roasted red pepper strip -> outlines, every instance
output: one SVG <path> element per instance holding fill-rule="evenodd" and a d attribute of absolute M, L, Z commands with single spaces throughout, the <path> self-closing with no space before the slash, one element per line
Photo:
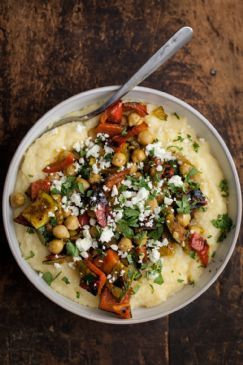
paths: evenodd
<path fill-rule="evenodd" d="M 74 153 L 68 152 L 66 156 L 61 160 L 57 161 L 53 163 L 52 163 L 44 168 L 43 171 L 47 173 L 52 173 L 60 171 L 62 171 L 69 166 L 75 161 L 75 158 L 73 154 Z"/>
<path fill-rule="evenodd" d="M 125 177 L 127 175 L 130 173 L 130 169 L 126 169 L 124 170 L 119 172 L 113 175 L 108 177 L 105 184 L 109 189 L 112 189 L 113 186 L 116 185 L 120 184 L 121 182 Z"/>
<path fill-rule="evenodd" d="M 111 136 L 120 135 L 123 129 L 120 125 L 108 123 L 101 123 L 95 128 L 95 132 L 98 134 L 99 133 L 105 133 Z"/>
<path fill-rule="evenodd" d="M 108 111 L 109 115 L 109 119 L 112 121 L 116 123 L 120 123 L 122 116 L 123 107 L 121 106 L 123 105 L 121 101 L 115 104 L 115 105 L 110 107 Z"/>
<path fill-rule="evenodd" d="M 127 132 L 126 136 L 115 136 L 112 138 L 114 142 L 121 144 L 125 143 L 128 139 L 137 135 L 141 132 L 148 129 L 148 125 L 145 123 L 143 123 L 139 125 L 132 128 Z"/>
<path fill-rule="evenodd" d="M 85 263 L 91 272 L 93 272 L 98 278 L 97 284 L 98 286 L 97 290 L 98 290 L 97 294 L 100 295 L 103 288 L 106 282 L 106 275 L 97 267 L 90 261 L 89 260 L 85 260 Z"/>
<path fill-rule="evenodd" d="M 118 302 L 114 296 L 110 293 L 109 289 L 105 287 L 101 294 L 99 308 L 103 310 L 111 312 L 117 314 L 120 318 L 125 319 L 130 319 L 131 317 L 130 296 L 130 294 L 126 294 L 126 295 L 122 300 L 121 302 Z"/>
<path fill-rule="evenodd" d="M 119 261 L 119 258 L 117 253 L 111 249 L 108 249 L 105 256 L 103 260 L 102 271 L 107 274 L 111 273 L 111 272 L 115 266 Z"/>
<path fill-rule="evenodd" d="M 122 114 L 122 103 L 121 101 L 119 102 L 105 110 L 106 111 L 102 113 L 100 119 L 100 124 L 103 124 L 107 122 L 119 123 L 121 122 Z"/>
<path fill-rule="evenodd" d="M 89 223 L 89 219 L 90 219 L 87 213 L 85 213 L 79 216 L 78 217 L 79 222 L 81 226 L 81 227 L 88 224 Z"/>
<path fill-rule="evenodd" d="M 202 264 L 205 266 L 209 265 L 208 264 L 209 254 L 208 256 L 209 250 L 209 246 L 207 242 L 199 233 L 195 232 L 190 236 L 189 244 L 190 242 L 190 246 L 198 255 Z"/>
<path fill-rule="evenodd" d="M 39 180 L 32 182 L 30 186 L 30 195 L 32 200 L 35 200 L 37 197 L 40 191 L 42 191 L 48 193 L 50 190 L 51 182 L 47 179 L 39 179 Z"/>
<path fill-rule="evenodd" d="M 123 107 L 124 111 L 129 111 L 129 110 L 133 111 L 137 113 L 142 117 L 148 114 L 146 105 L 141 103 L 135 102 L 127 102 L 123 104 Z"/>

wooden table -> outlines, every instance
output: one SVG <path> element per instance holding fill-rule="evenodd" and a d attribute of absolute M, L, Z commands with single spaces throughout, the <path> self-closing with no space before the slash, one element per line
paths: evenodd
<path fill-rule="evenodd" d="M 102 86 L 122 83 L 180 27 L 186 25 L 192 26 L 195 32 L 193 41 L 162 68 L 145 81 L 144 85 L 166 91 L 188 102 L 200 111 L 213 123 L 225 140 L 240 171 L 240 149 L 242 145 L 243 96 L 243 2 L 239 0 L 178 0 L 164 1 L 114 0 L 54 1 L 2 0 L 0 5 L 1 93 L 0 137 L 1 143 L 1 188 L 11 158 L 21 140 L 27 131 L 43 113 L 61 101 L 78 92 Z M 0 364 L 9 365 L 79 364 L 86 365 L 118 365 L 169 364 L 173 365 L 218 364 L 243 364 L 241 337 L 242 316 L 240 311 L 242 307 L 240 286 L 242 282 L 240 263 L 241 249 L 238 245 L 227 268 L 214 285 L 202 296 L 192 304 L 168 317 L 149 323 L 122 327 L 104 325 L 83 319 L 65 311 L 47 299 L 32 286 L 21 272 L 11 254 L 1 225 L 0 271 Z"/>

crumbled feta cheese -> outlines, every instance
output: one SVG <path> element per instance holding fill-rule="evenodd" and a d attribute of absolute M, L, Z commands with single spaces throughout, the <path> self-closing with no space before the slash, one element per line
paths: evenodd
<path fill-rule="evenodd" d="M 125 180 L 121 183 L 124 185 L 128 187 L 131 187 L 132 183 L 130 180 Z"/>
<path fill-rule="evenodd" d="M 145 151 L 148 156 L 152 151 L 154 155 L 154 156 L 162 160 L 171 160 L 175 159 L 171 153 L 166 151 L 165 150 L 165 149 L 161 147 L 160 142 L 155 142 L 157 143 L 149 144 L 147 145 Z"/>
<path fill-rule="evenodd" d="M 97 158 L 99 157 L 100 147 L 99 145 L 93 145 L 87 152 L 86 156 L 89 157 L 91 156 Z"/>
<path fill-rule="evenodd" d="M 117 251 L 118 251 L 118 246 L 116 244 L 112 244 L 110 247 L 112 250 Z"/>
<path fill-rule="evenodd" d="M 116 185 L 114 185 L 112 189 L 111 196 L 112 197 L 119 195 L 118 194 L 118 190 Z"/>
<path fill-rule="evenodd" d="M 76 205 L 78 207 L 82 207 L 81 197 L 79 193 L 73 193 L 70 198 L 70 201 Z"/>
<path fill-rule="evenodd" d="M 135 197 L 132 198 L 132 202 L 133 204 L 137 204 L 138 202 L 145 201 L 147 200 L 149 195 L 149 191 L 147 190 L 143 187 L 142 188 L 141 187 Z"/>
<path fill-rule="evenodd" d="M 78 256 L 74 257 L 73 256 L 73 261 L 76 262 L 76 261 L 80 261 L 82 259 Z"/>
<path fill-rule="evenodd" d="M 105 227 L 102 232 L 100 237 L 100 241 L 103 242 L 109 242 L 114 235 L 114 233 L 110 228 L 106 227 Z"/>
<path fill-rule="evenodd" d="M 63 267 L 58 263 L 54 263 L 54 267 L 57 269 L 61 269 Z"/>
<path fill-rule="evenodd" d="M 87 252 L 83 251 L 82 253 L 81 251 L 81 256 L 86 259 L 87 257 L 88 259 L 88 255 L 89 256 Z"/>
<path fill-rule="evenodd" d="M 70 208 L 69 206 L 67 210 L 70 210 L 72 214 L 72 215 L 77 216 L 79 216 L 79 209 L 78 208 L 74 206 L 70 206 Z"/>
<path fill-rule="evenodd" d="M 97 165 L 98 164 L 93 164 L 92 167 L 93 172 L 96 174 L 97 174 L 101 171 L 100 170 Z"/>
<path fill-rule="evenodd" d="M 68 262 L 68 266 L 72 269 L 75 270 L 76 268 L 75 263 L 74 262 L 70 262 L 69 264 Z"/>
<path fill-rule="evenodd" d="M 96 224 L 96 220 L 94 218 L 90 218 L 89 222 L 91 226 L 94 226 Z"/>
<path fill-rule="evenodd" d="M 173 203 L 173 199 L 166 197 L 164 199 L 164 204 L 167 205 L 167 206 L 172 204 Z"/>
<path fill-rule="evenodd" d="M 104 149 L 106 154 L 109 154 L 114 152 L 114 150 L 110 147 L 106 145 L 105 144 Z"/>
<path fill-rule="evenodd" d="M 103 190 L 105 191 L 109 191 L 109 188 L 105 185 L 103 185 Z"/>
<path fill-rule="evenodd" d="M 76 243 L 76 245 L 79 250 L 79 251 L 84 252 L 82 251 L 87 251 L 91 248 L 92 244 L 92 239 L 90 237 L 86 237 L 82 239 L 81 238 L 77 239 L 75 243 Z"/>
<path fill-rule="evenodd" d="M 149 254 L 149 258 L 152 263 L 156 263 L 160 258 L 160 254 L 159 251 L 155 248 L 153 248 Z"/>
<path fill-rule="evenodd" d="M 80 152 L 81 148 L 81 146 L 80 142 L 76 141 L 78 142 L 74 143 L 73 148 L 76 152 Z"/>
<path fill-rule="evenodd" d="M 172 184 L 176 186 L 177 187 L 182 186 L 183 184 L 183 180 L 182 182 L 181 176 L 177 175 L 172 176 L 169 180 L 168 183 L 168 184 Z"/>
<path fill-rule="evenodd" d="M 164 169 L 163 168 L 162 165 L 158 165 L 156 168 L 157 171 L 160 172 Z"/>

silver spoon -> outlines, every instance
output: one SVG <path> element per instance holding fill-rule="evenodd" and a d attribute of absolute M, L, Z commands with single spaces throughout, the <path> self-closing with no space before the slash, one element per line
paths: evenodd
<path fill-rule="evenodd" d="M 158 68 L 170 58 L 182 47 L 189 41 L 191 40 L 193 31 L 191 27 L 183 27 L 175 33 L 145 64 L 122 86 L 103 104 L 98 108 L 86 114 L 81 116 L 65 117 L 59 120 L 55 125 L 55 126 L 64 124 L 75 121 L 78 122 L 86 121 L 94 117 L 103 112 L 110 106 L 119 100 L 136 86 L 138 85 L 149 76 Z"/>

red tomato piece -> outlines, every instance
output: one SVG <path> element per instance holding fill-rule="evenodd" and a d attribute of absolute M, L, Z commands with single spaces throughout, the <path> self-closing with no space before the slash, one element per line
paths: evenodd
<path fill-rule="evenodd" d="M 81 227 L 85 225 L 89 224 L 89 219 L 90 219 L 87 213 L 85 213 L 79 216 L 78 217 L 79 222 Z"/>
<path fill-rule="evenodd" d="M 209 257 L 208 252 L 209 254 L 209 246 L 207 242 L 199 233 L 195 232 L 191 235 L 190 239 L 189 244 L 190 242 L 190 247 L 195 251 L 196 251 L 200 259 L 201 263 L 205 266 L 207 266 Z"/>
<path fill-rule="evenodd" d="M 122 105 L 123 105 L 121 101 L 112 106 L 108 109 L 109 117 L 109 119 L 112 119 L 110 120 L 116 123 L 119 123 L 121 121 L 122 115 Z"/>
<path fill-rule="evenodd" d="M 101 227 L 106 227 L 107 223 L 106 214 L 106 206 L 103 204 L 98 204 L 98 206 L 96 210 L 95 209 L 95 214 L 98 222 Z"/>
<path fill-rule="evenodd" d="M 75 161 L 75 158 L 73 154 L 74 153 L 68 152 L 66 156 L 62 159 L 58 161 L 52 163 L 44 168 L 43 171 L 47 173 L 52 173 L 60 171 L 62 171 L 70 165 Z"/>
<path fill-rule="evenodd" d="M 42 191 L 48 193 L 50 190 L 51 182 L 47 179 L 39 179 L 39 180 L 32 182 L 30 186 L 30 191 L 31 199 L 34 200 L 36 199 L 40 191 Z"/>

